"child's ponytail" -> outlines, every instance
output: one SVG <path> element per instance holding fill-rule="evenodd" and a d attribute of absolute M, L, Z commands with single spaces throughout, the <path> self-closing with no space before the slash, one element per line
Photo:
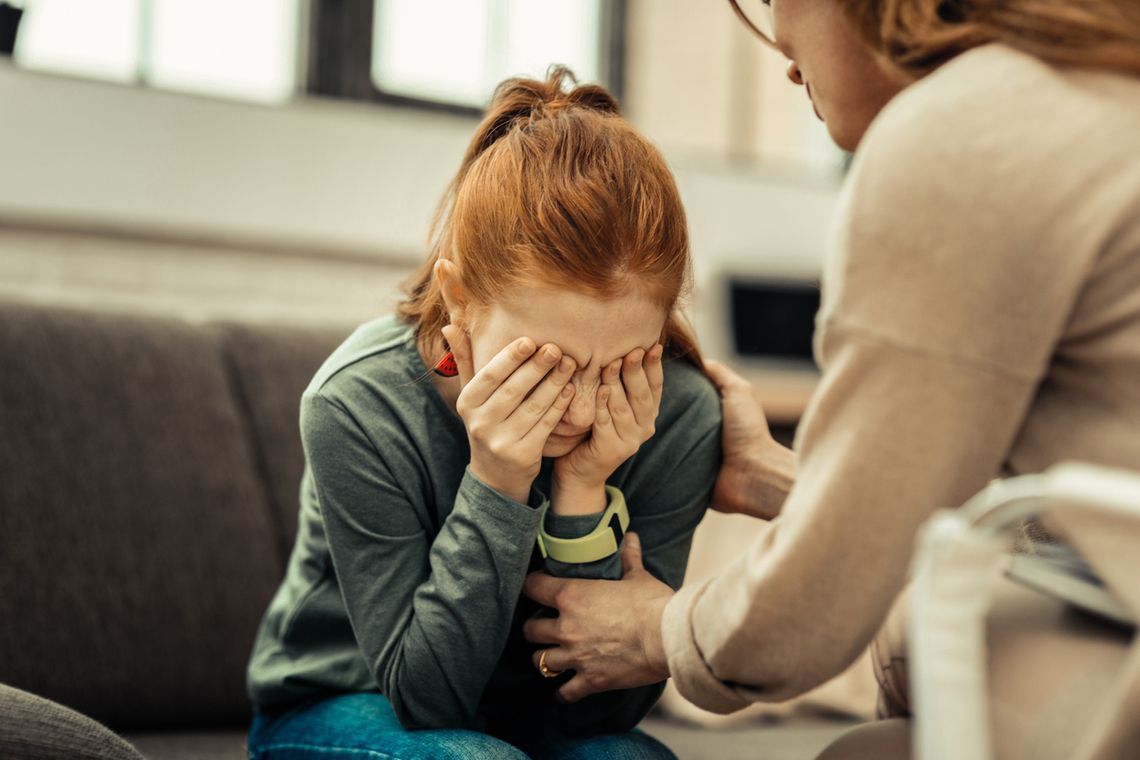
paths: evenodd
<path fill-rule="evenodd" d="M 565 66 L 553 66 L 549 71 L 546 80 L 515 78 L 505 80 L 496 88 L 487 111 L 466 151 L 455 183 L 461 182 L 472 164 L 488 149 L 517 126 L 526 129 L 542 118 L 553 115 L 566 108 L 579 107 L 605 114 L 620 115 L 618 103 L 605 88 L 595 85 L 578 85 L 573 73 Z"/>

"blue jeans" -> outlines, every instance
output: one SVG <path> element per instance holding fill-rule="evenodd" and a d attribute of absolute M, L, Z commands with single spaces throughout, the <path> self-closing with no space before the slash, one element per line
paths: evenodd
<path fill-rule="evenodd" d="M 640 731 L 589 737 L 570 737 L 559 734 L 556 729 L 536 727 L 511 743 L 478 731 L 451 729 L 409 731 L 400 724 L 388 700 L 380 693 L 367 692 L 342 695 L 304 703 L 279 714 L 255 713 L 248 740 L 249 760 L 306 760 L 313 758 L 348 760 L 523 760 L 530 758 L 550 760 L 677 760 L 672 752 L 657 740 Z"/>

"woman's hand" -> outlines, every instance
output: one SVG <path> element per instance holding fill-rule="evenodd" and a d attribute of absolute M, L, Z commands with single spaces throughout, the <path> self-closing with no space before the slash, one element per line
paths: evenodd
<path fill-rule="evenodd" d="M 461 329 L 449 324 L 443 331 L 457 363 L 462 387 L 456 406 L 467 430 L 471 450 L 470 471 L 482 482 L 518 502 L 527 503 L 532 483 L 540 469 L 542 452 L 549 436 L 565 412 L 574 394 L 574 388 L 569 382 L 577 365 L 551 343 L 538 348 L 530 338 L 517 338 L 501 350 L 478 373 L 474 373 L 469 339 Z"/>
<path fill-rule="evenodd" d="M 705 362 L 707 372 L 722 395 L 723 426 L 722 433 L 724 461 L 714 489 L 712 507 L 721 512 L 746 514 L 770 520 L 778 515 L 784 500 L 794 481 L 795 453 L 773 440 L 762 407 L 749 383 L 719 362 L 710 360 Z"/>
<path fill-rule="evenodd" d="M 554 512 L 587 514 L 604 510 L 606 505 L 605 484 L 608 477 L 655 434 L 655 422 L 659 412 L 663 385 L 662 347 L 659 343 L 648 351 L 638 348 L 603 369 L 595 401 L 595 416 L 590 436 L 567 454 L 557 459 L 554 466 L 551 500 L 551 507 Z"/>
<path fill-rule="evenodd" d="M 534 617 L 525 623 L 523 631 L 528 640 L 546 647 L 545 666 L 551 670 L 574 670 L 576 675 L 558 689 L 558 697 L 569 703 L 597 692 L 638 687 L 666 680 L 670 676 L 661 633 L 663 610 L 675 592 L 643 568 L 640 544 L 637 535 L 631 532 L 625 535 L 621 554 L 623 577 L 620 581 L 555 578 L 543 572 L 531 573 L 524 586 L 524 594 L 542 605 L 556 609 L 559 614 L 553 618 Z M 543 650 L 534 652 L 533 663 L 537 669 Z"/>

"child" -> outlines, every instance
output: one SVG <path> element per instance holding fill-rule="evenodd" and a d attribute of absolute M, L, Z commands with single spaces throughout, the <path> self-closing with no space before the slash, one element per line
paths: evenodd
<path fill-rule="evenodd" d="M 325 362 L 302 397 L 301 428 L 306 457 L 299 531 L 285 579 L 265 615 L 250 662 L 249 685 L 256 712 L 249 740 L 250 758 L 341 757 L 345 751 L 370 751 L 386 757 L 674 757 L 661 743 L 633 729 L 660 695 L 661 685 L 595 696 L 574 704 L 559 704 L 552 693 L 569 676 L 535 665 L 521 623 L 541 610 L 519 594 L 527 572 L 538 568 L 560 576 L 618 578 L 621 572 L 619 546 L 625 530 L 638 531 L 647 569 L 675 589 L 681 583 L 693 531 L 705 511 L 720 462 L 719 401 L 675 307 L 689 284 L 690 262 L 683 208 L 663 158 L 619 116 L 615 100 L 600 86 L 567 87 L 568 71 L 555 69 L 546 82 L 518 79 L 501 84 L 442 206 L 431 256 L 411 282 L 397 315 L 364 324 Z"/>

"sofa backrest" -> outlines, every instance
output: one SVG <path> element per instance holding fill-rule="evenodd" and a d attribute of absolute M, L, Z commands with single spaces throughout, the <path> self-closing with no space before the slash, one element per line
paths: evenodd
<path fill-rule="evenodd" d="M 249 423 L 257 466 L 265 487 L 278 547 L 283 565 L 292 549 L 297 530 L 300 484 L 305 462 L 298 430 L 300 395 L 321 364 L 347 335 L 348 330 L 306 329 L 294 327 L 227 323 L 215 326 L 226 365 L 234 384 L 234 391 Z"/>
<path fill-rule="evenodd" d="M 343 334 L 234 325 L 197 325 L 178 321 L 0 302 L 0 682 L 56 700 L 119 729 L 233 725 L 249 719 L 243 674 L 256 626 L 279 581 L 293 534 L 302 461 L 296 423 L 299 392 Z"/>

